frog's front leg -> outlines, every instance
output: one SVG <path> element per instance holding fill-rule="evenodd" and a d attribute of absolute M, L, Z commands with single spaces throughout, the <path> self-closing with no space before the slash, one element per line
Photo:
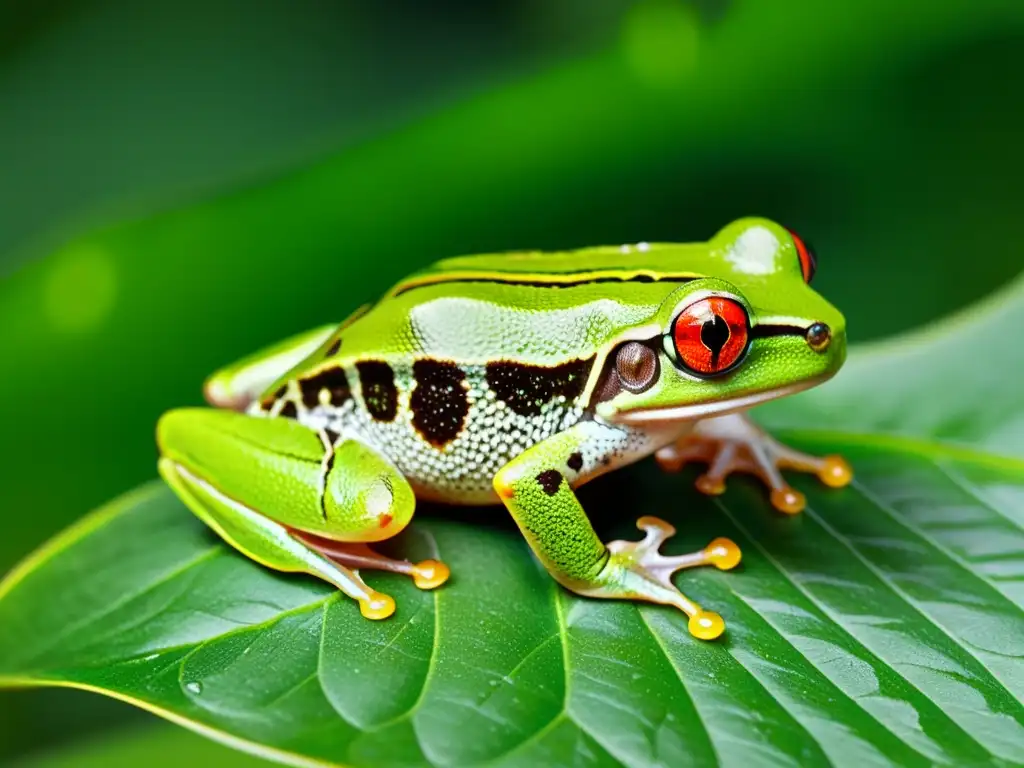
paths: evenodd
<path fill-rule="evenodd" d="M 800 513 L 807 503 L 803 494 L 789 486 L 779 470 L 792 469 L 815 474 L 825 485 L 834 488 L 844 487 L 852 480 L 852 471 L 847 462 L 839 456 L 816 457 L 790 448 L 775 440 L 743 413 L 700 420 L 690 434 L 656 452 L 656 460 L 665 471 L 678 471 L 688 462 L 696 461 L 708 463 L 708 470 L 696 480 L 696 488 L 707 495 L 720 495 L 725 489 L 725 478 L 735 472 L 751 473 L 760 478 L 770 489 L 770 499 L 773 506 L 780 511 L 790 514 Z"/>
<path fill-rule="evenodd" d="M 209 377 L 204 384 L 204 395 L 207 402 L 214 406 L 241 411 L 289 371 L 332 337 L 338 329 L 338 324 L 330 324 L 295 335 L 258 351 L 219 370 Z"/>
<path fill-rule="evenodd" d="M 387 559 L 370 550 L 366 543 L 388 539 L 402 530 L 412 517 L 415 499 L 406 479 L 384 458 L 360 442 L 313 431 L 291 420 L 255 417 L 212 409 L 180 409 L 164 415 L 157 428 L 161 474 L 189 508 L 231 545 L 257 561 L 278 570 L 307 572 L 331 583 L 358 602 L 364 617 L 385 618 L 394 611 L 394 600 L 370 588 L 351 568 L 380 568 L 409 574 L 423 589 L 440 585 L 447 577 L 447 568 L 434 560 L 416 564 Z"/>
<path fill-rule="evenodd" d="M 594 531 L 572 488 L 597 473 L 603 459 L 616 450 L 627 450 L 627 434 L 594 421 L 583 422 L 528 449 L 500 470 L 494 480 L 494 487 L 542 563 L 557 581 L 578 594 L 595 597 L 637 600 L 673 605 L 689 615 L 689 632 L 701 639 L 716 639 L 725 628 L 721 617 L 687 598 L 671 582 L 676 570 L 701 565 L 714 565 L 723 570 L 731 569 L 741 560 L 739 548 L 730 539 L 718 538 L 699 552 L 677 556 L 660 555 L 659 546 L 676 531 L 671 525 L 654 517 L 642 516 L 636 523 L 646 536 L 640 541 L 615 541 L 605 546 Z"/>

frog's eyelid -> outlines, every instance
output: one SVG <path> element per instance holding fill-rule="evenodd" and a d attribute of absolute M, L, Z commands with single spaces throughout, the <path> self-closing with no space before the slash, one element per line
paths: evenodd
<path fill-rule="evenodd" d="M 797 233 L 792 230 L 788 230 L 796 247 L 802 273 L 805 283 L 810 284 L 816 272 L 817 260 L 813 250 Z"/>

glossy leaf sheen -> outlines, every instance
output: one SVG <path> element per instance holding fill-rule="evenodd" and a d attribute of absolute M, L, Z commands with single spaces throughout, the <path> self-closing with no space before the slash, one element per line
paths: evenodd
<path fill-rule="evenodd" d="M 665 550 L 685 552 L 720 534 L 734 538 L 744 550 L 744 564 L 731 574 L 705 569 L 687 572 L 680 581 L 689 594 L 727 618 L 726 638 L 709 644 L 691 639 L 682 616 L 667 608 L 575 598 L 557 586 L 538 565 L 500 508 L 453 513 L 426 507 L 395 548 L 415 558 L 440 553 L 454 569 L 451 583 L 429 594 L 392 575 L 371 574 L 368 579 L 397 598 L 400 610 L 388 622 L 363 621 L 355 604 L 313 579 L 278 575 L 251 563 L 220 543 L 160 484 L 147 486 L 89 517 L 15 571 L 0 590 L 0 683 L 81 685 L 127 699 L 238 746 L 291 762 L 366 766 L 463 765 L 900 765 L 1024 763 L 1024 463 L 922 443 L 803 433 L 797 442 L 807 449 L 844 451 L 859 473 L 853 487 L 830 492 L 809 478 L 797 481 L 811 501 L 804 516 L 788 519 L 771 512 L 755 484 L 736 479 L 720 500 L 705 499 L 688 489 L 694 475 L 664 476 L 649 462 L 595 482 L 580 494 L 604 534 L 637 537 L 630 520 L 644 511 L 666 516 L 681 530 Z"/>

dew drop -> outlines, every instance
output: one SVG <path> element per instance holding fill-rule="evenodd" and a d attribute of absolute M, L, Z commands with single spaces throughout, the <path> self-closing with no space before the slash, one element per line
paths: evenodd
<path fill-rule="evenodd" d="M 188 682 L 185 686 L 186 690 L 195 695 L 201 694 L 202 690 L 202 686 L 199 682 L 194 681 Z"/>

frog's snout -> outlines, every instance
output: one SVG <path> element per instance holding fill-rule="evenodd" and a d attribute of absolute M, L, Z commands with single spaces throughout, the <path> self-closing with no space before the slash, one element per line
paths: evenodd
<path fill-rule="evenodd" d="M 820 322 L 815 322 L 806 329 L 805 338 L 808 345 L 816 352 L 822 353 L 828 349 L 832 341 L 832 330 L 827 324 Z"/>

